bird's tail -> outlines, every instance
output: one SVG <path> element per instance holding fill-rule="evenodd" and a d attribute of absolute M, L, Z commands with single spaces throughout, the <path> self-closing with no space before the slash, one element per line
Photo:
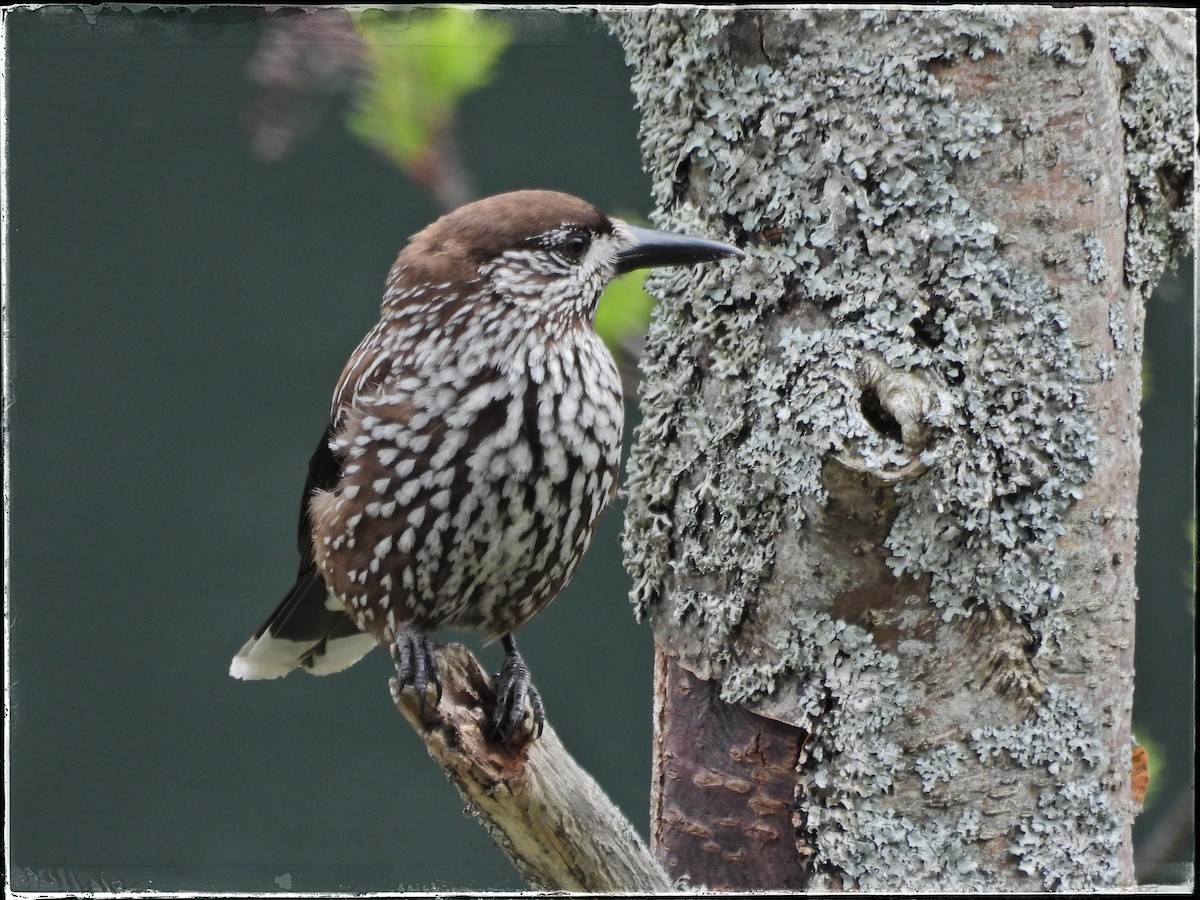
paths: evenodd
<path fill-rule="evenodd" d="M 302 574 L 271 615 L 233 658 L 229 672 L 232 677 L 245 680 L 271 679 L 281 677 L 296 668 L 303 667 L 312 674 L 323 675 L 341 671 L 356 662 L 376 645 L 375 639 L 357 628 L 339 601 L 329 595 L 324 583 L 314 568 Z"/>

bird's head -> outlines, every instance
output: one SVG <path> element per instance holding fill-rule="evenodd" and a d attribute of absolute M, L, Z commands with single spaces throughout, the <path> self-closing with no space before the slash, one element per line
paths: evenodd
<path fill-rule="evenodd" d="M 389 305 L 429 304 L 436 294 L 461 300 L 472 297 L 492 308 L 498 305 L 561 321 L 591 320 L 603 288 L 617 275 L 640 268 L 701 263 L 744 254 L 729 244 L 632 226 L 571 195 L 548 191 L 529 190 L 507 193 L 470 203 L 440 218 L 413 237 L 396 262 L 384 300 L 385 314 Z"/>

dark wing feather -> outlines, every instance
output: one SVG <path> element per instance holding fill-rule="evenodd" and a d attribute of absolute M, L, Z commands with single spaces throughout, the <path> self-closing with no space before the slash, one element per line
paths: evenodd
<path fill-rule="evenodd" d="M 328 591 L 314 563 L 310 509 L 310 501 L 314 491 L 334 489 L 340 477 L 341 463 L 330 448 L 335 426 L 329 424 L 310 459 L 298 517 L 297 549 L 300 557 L 295 583 L 256 633 L 255 639 L 269 632 L 272 637 L 298 642 L 320 642 L 328 637 L 332 629 L 343 621 L 357 632 L 346 614 L 339 610 L 330 610 L 327 604 Z"/>
<path fill-rule="evenodd" d="M 298 522 L 297 547 L 300 559 L 297 578 L 298 582 L 309 571 L 315 572 L 313 561 L 312 526 L 310 515 L 310 503 L 313 493 L 318 490 L 331 490 L 336 487 L 341 475 L 342 464 L 330 447 L 335 431 L 335 424 L 329 423 L 309 461 L 307 477 L 299 509 Z"/>
<path fill-rule="evenodd" d="M 379 351 L 373 333 L 366 338 L 347 363 L 334 394 L 334 406 L 330 421 L 310 459 L 297 522 L 297 545 L 299 561 L 295 583 L 235 658 L 230 673 L 239 678 L 275 678 L 300 665 L 318 674 L 340 670 L 353 663 L 373 646 L 373 638 L 361 632 L 343 610 L 330 607 L 328 590 L 314 563 L 310 503 L 314 492 L 335 489 L 341 477 L 342 461 L 330 447 L 348 404 L 361 393 L 377 386 L 390 370 L 390 359 Z"/>

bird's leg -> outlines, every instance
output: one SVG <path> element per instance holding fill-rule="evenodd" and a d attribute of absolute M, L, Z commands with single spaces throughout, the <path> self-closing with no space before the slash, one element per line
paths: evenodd
<path fill-rule="evenodd" d="M 436 659 L 433 652 L 433 646 L 422 629 L 412 622 L 401 625 L 397 630 L 395 641 L 390 649 L 397 668 L 397 678 L 402 689 L 406 686 L 412 686 L 417 696 L 419 717 L 424 720 L 426 696 L 428 687 L 432 685 L 435 692 L 435 709 L 442 697 L 442 687 L 438 674 Z"/>
<path fill-rule="evenodd" d="M 517 651 L 512 635 L 504 635 L 502 642 L 505 652 L 505 657 L 496 681 L 497 704 L 488 729 L 488 739 L 509 744 L 524 720 L 525 702 L 529 701 L 533 711 L 533 728 L 535 737 L 542 735 L 545 721 L 545 711 L 540 695 L 532 683 L 528 667 Z"/>

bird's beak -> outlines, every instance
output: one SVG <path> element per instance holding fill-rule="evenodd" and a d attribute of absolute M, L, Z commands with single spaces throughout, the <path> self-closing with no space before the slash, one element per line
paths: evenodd
<path fill-rule="evenodd" d="M 744 253 L 733 246 L 713 240 L 654 230 L 621 223 L 636 238 L 637 243 L 617 253 L 615 269 L 617 274 L 622 274 L 641 268 L 664 266 L 689 265 L 714 261 L 723 257 L 745 257 Z"/>

